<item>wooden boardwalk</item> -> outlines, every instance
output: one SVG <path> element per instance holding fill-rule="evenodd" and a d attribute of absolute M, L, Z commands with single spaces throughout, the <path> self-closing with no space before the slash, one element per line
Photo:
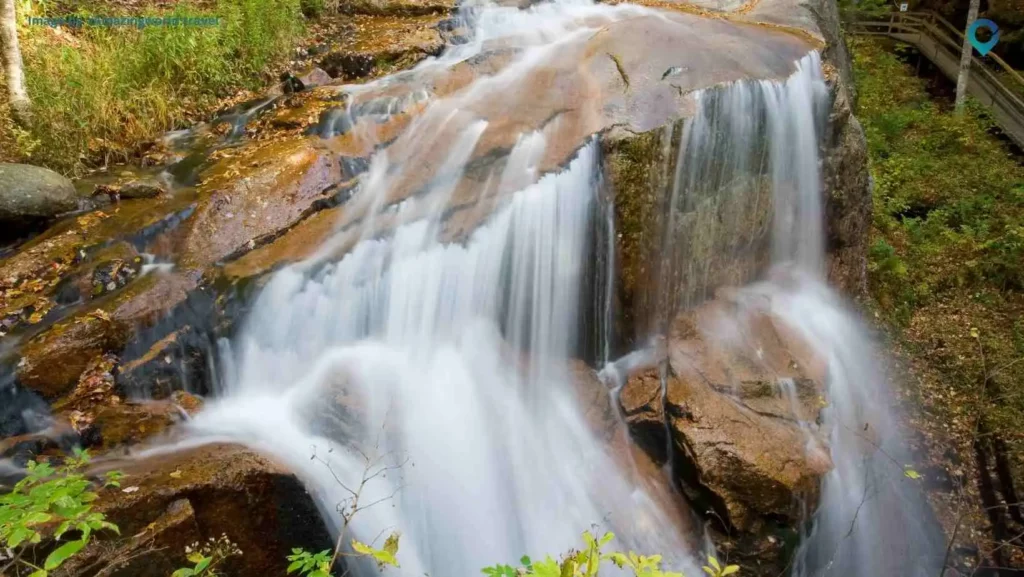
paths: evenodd
<path fill-rule="evenodd" d="M 859 35 L 874 35 L 887 36 L 916 46 L 924 57 L 928 58 L 942 73 L 955 82 L 958 76 L 963 32 L 936 14 L 929 12 L 893 12 L 889 18 L 884 20 L 858 20 L 849 25 L 848 32 Z M 1024 78 L 997 55 L 991 53 L 985 58 L 996 65 L 1001 75 L 994 71 L 974 53 L 968 91 L 976 99 L 990 108 L 996 123 L 1019 147 L 1024 148 L 1024 92 Z"/>

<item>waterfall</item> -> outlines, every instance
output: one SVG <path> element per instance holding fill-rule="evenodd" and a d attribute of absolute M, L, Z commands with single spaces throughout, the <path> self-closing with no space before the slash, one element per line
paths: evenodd
<path fill-rule="evenodd" d="M 751 250 L 746 240 L 733 237 L 729 231 L 748 227 L 757 220 L 759 195 L 750 193 L 760 178 L 770 184 L 773 212 L 770 230 L 770 267 L 766 279 L 746 286 L 734 297 L 741 305 L 729 327 L 718 327 L 726 334 L 744 330 L 748 312 L 769 301 L 771 312 L 796 330 L 828 364 L 826 384 L 828 406 L 823 412 L 822 427 L 828 430 L 834 469 L 824 478 L 819 506 L 797 555 L 792 573 L 794 577 L 938 575 L 945 545 L 918 483 L 903 474 L 911 459 L 889 404 L 895 402 L 868 333 L 843 300 L 826 286 L 823 194 L 819 164 L 819 149 L 830 103 L 817 54 L 812 53 L 799 62 L 797 72 L 784 82 L 744 81 L 698 93 L 698 112 L 683 125 L 674 181 L 670 194 L 665 253 L 671 255 L 662 264 L 668 299 L 663 299 L 660 314 L 670 315 L 710 299 L 709 288 L 738 280 L 744 274 L 715 278 L 722 254 L 735 255 Z M 735 182 L 754 206 L 727 209 Z"/>
<path fill-rule="evenodd" d="M 436 222 L 422 220 L 400 227 L 390 238 L 364 241 L 342 259 L 311 274 L 296 269 L 283 270 L 264 288 L 236 350 L 233 391 L 193 423 L 203 433 L 242 440 L 287 461 L 305 478 L 328 513 L 347 496 L 332 475 L 337 474 L 351 486 L 357 484 L 364 462 L 340 447 L 331 417 L 345 410 L 335 399 L 352 398 L 364 429 L 345 433 L 371 439 L 383 463 L 398 467 L 391 475 L 368 486 L 365 503 L 390 498 L 389 503 L 359 513 L 354 522 L 355 535 L 368 540 L 386 528 L 398 528 L 406 536 L 400 556 L 406 571 L 468 575 L 491 563 L 513 561 L 525 553 L 564 552 L 578 542 L 581 531 L 595 524 L 618 532 L 622 546 L 661 551 L 683 563 L 687 546 L 664 513 L 622 473 L 585 424 L 569 387 L 568 359 L 573 350 L 582 264 L 588 255 L 595 176 L 595 145 L 587 144 L 563 172 L 546 176 L 515 195 L 514 199 L 462 244 L 442 244 L 434 237 Z M 309 458 L 314 452 L 331 466 Z"/>
<path fill-rule="evenodd" d="M 377 152 L 346 208 L 346 222 L 312 259 L 277 271 L 261 292 L 238 337 L 221 343 L 221 394 L 188 426 L 196 439 L 237 441 L 267 452 L 297 471 L 335 530 L 341 529 L 337 504 L 349 502 L 367 468 L 373 476 L 360 495 L 361 508 L 346 529 L 365 542 L 393 530 L 403 534 L 399 556 L 405 574 L 476 575 L 483 566 L 569 550 L 588 527 L 615 531 L 617 548 L 663 554 L 668 565 L 696 576 L 700 551 L 649 486 L 637 480 L 637 470 L 590 427 L 578 398 L 570 362 L 581 355 L 583 295 L 601 295 L 601 330 L 611 327 L 612 278 L 590 288 L 589 262 L 616 260 L 610 248 L 615 225 L 600 199 L 598 145 L 592 140 L 580 146 L 566 167 L 540 176 L 539 159 L 556 144 L 547 132 L 532 129 L 521 132 L 499 175 L 479 184 L 480 205 L 467 209 L 458 200 L 475 149 L 487 136 L 489 122 L 466 112 L 471 106 L 517 90 L 552 58 L 571 58 L 585 33 L 639 9 L 578 3 L 544 4 L 528 11 L 493 7 L 473 8 L 465 17 L 477 30 L 471 41 L 411 71 L 417 78 L 476 56 L 485 44 L 514 40 L 522 48 L 507 67 L 445 98 L 414 98 L 424 109 L 396 143 Z M 818 149 L 829 103 L 817 54 L 811 53 L 786 81 L 741 81 L 696 93 L 696 115 L 682 125 L 666 227 L 666 311 L 696 304 L 732 273 L 720 268 L 723 256 L 758 250 L 756 239 L 731 234 L 743 218 L 775 207 L 764 234 L 771 235 L 773 271 L 790 270 L 744 289 L 749 294 L 769 295 L 778 314 L 798 327 L 831 363 L 828 385 L 835 471 L 826 478 L 820 510 L 798 557 L 794 575 L 896 575 L 875 562 L 911 565 L 930 552 L 905 524 L 918 512 L 916 493 L 904 491 L 899 437 L 886 407 L 884 381 L 871 371 L 870 344 L 853 318 L 823 284 L 824 233 Z M 396 79 L 351 88 L 347 119 L 362 111 L 360 96 Z M 885 446 L 864 448 L 859 432 L 867 423 Z M 897 553 L 872 557 L 871 548 L 906 543 Z M 870 480 L 873 499 L 861 501 L 862 487 Z M 373 575 L 377 568 L 355 566 L 357 574 Z M 608 360 L 607 337 L 596 356 Z"/>

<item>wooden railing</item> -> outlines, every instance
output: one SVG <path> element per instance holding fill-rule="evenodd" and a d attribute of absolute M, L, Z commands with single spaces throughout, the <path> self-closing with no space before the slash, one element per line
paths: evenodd
<path fill-rule="evenodd" d="M 847 27 L 849 33 L 861 35 L 883 35 L 916 44 L 924 56 L 938 64 L 941 56 L 948 64 L 950 57 L 959 63 L 964 36 L 962 31 L 934 12 L 893 12 L 885 17 L 854 17 Z M 1017 133 L 1010 135 L 1024 146 L 1024 133 L 1024 77 L 996 54 L 990 52 L 984 61 L 972 54 L 972 79 L 975 86 L 984 96 L 975 95 L 983 104 L 1000 108 L 1002 112 L 1019 126 L 1014 127 L 1004 126 L 1007 131 Z M 957 74 L 944 70 L 954 81 Z"/>

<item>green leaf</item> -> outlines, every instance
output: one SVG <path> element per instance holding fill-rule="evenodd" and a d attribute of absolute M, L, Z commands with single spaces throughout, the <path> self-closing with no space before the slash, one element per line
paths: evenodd
<path fill-rule="evenodd" d="M 195 551 L 188 554 L 186 558 L 190 563 L 196 564 L 203 560 L 206 556 L 202 553 L 198 551 Z"/>
<path fill-rule="evenodd" d="M 388 551 L 375 549 L 353 539 L 352 546 L 355 551 L 360 554 L 373 557 L 380 567 L 389 566 L 400 567 L 394 555 Z"/>
<path fill-rule="evenodd" d="M 303 561 L 299 560 L 295 560 L 287 567 L 286 573 L 290 574 L 299 568 L 303 566 Z"/>
<path fill-rule="evenodd" d="M 172 575 L 172 577 L 193 577 L 194 571 L 190 568 L 182 568 L 175 571 Z"/>
<path fill-rule="evenodd" d="M 532 565 L 533 571 L 533 575 L 537 577 L 561 577 L 561 568 L 558 563 L 549 556 L 541 561 L 535 561 Z"/>
<path fill-rule="evenodd" d="M 583 533 L 583 539 L 587 547 L 588 548 L 592 548 L 595 544 L 595 540 L 593 536 L 588 530 Z"/>
<path fill-rule="evenodd" d="M 14 549 L 24 541 L 31 538 L 35 535 L 35 531 L 32 530 L 25 527 L 16 527 L 8 539 L 7 546 L 9 548 Z"/>
<path fill-rule="evenodd" d="M 48 522 L 54 517 L 51 514 L 42 512 L 33 512 L 28 515 L 24 518 L 22 522 L 26 525 L 34 525 Z"/>
<path fill-rule="evenodd" d="M 47 577 L 49 573 L 45 570 L 40 569 L 35 571 L 28 576 L 31 577 Z"/>
<path fill-rule="evenodd" d="M 921 475 L 917 471 L 913 469 L 908 467 L 903 474 L 907 477 L 914 480 L 921 478 Z"/>
<path fill-rule="evenodd" d="M 718 560 L 713 556 L 708 556 L 708 559 L 707 557 L 709 563 L 715 570 L 717 572 L 721 570 L 721 566 Z"/>
<path fill-rule="evenodd" d="M 197 574 L 202 574 L 210 564 L 212 560 L 212 557 L 205 557 L 197 563 L 193 570 Z"/>
<path fill-rule="evenodd" d="M 44 569 L 48 571 L 58 568 L 62 564 L 70 557 L 78 552 L 86 545 L 87 540 L 84 538 L 78 540 L 67 542 L 49 554 L 44 563 Z"/>
<path fill-rule="evenodd" d="M 628 557 L 624 553 L 618 552 L 615 552 L 607 554 L 602 557 L 609 560 L 619 568 L 623 568 L 630 565 Z"/>
<path fill-rule="evenodd" d="M 529 567 L 532 563 L 530 557 L 527 555 L 523 555 L 520 560 L 521 565 L 525 567 Z"/>
<path fill-rule="evenodd" d="M 730 565 L 725 567 L 721 573 L 721 576 L 725 576 L 730 575 L 739 571 L 739 566 L 735 565 Z"/>
<path fill-rule="evenodd" d="M 71 522 L 70 520 L 64 520 L 61 524 L 56 531 L 54 535 L 55 538 L 58 539 L 70 528 Z"/>

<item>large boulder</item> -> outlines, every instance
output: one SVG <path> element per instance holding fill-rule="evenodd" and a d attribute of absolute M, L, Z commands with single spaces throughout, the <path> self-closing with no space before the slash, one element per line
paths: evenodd
<path fill-rule="evenodd" d="M 806 513 L 815 509 L 821 477 L 832 468 L 826 434 L 818 425 L 818 414 L 824 404 L 822 387 L 826 368 L 800 339 L 765 307 L 751 308 L 725 297 L 683 314 L 675 320 L 659 366 L 639 370 L 631 376 L 620 394 L 620 404 L 634 437 L 656 460 L 672 459 L 678 482 L 702 514 L 707 514 L 718 528 L 739 541 L 720 540 L 719 547 L 757 552 L 749 561 L 776 570 L 784 566 L 786 540 L 794 537 Z"/>
<path fill-rule="evenodd" d="M 331 548 L 333 543 L 313 500 L 293 474 L 276 463 L 240 446 L 230 445 L 208 445 L 175 453 L 126 462 L 105 464 L 105 468 L 122 470 L 126 475 L 120 487 L 102 491 L 96 507 L 120 528 L 120 536 L 104 531 L 81 553 L 61 568 L 60 575 L 77 576 L 98 575 L 167 577 L 174 569 L 189 566 L 184 548 L 192 543 L 225 537 L 242 552 L 218 566 L 218 572 L 227 576 L 283 575 L 288 564 L 286 557 L 294 546 L 316 551 Z"/>
<path fill-rule="evenodd" d="M 0 222 L 19 226 L 42 220 L 50 219 L 60 214 L 76 209 L 78 205 L 78 197 L 74 186 L 70 180 L 52 170 L 30 165 L 20 164 L 0 163 Z"/>

